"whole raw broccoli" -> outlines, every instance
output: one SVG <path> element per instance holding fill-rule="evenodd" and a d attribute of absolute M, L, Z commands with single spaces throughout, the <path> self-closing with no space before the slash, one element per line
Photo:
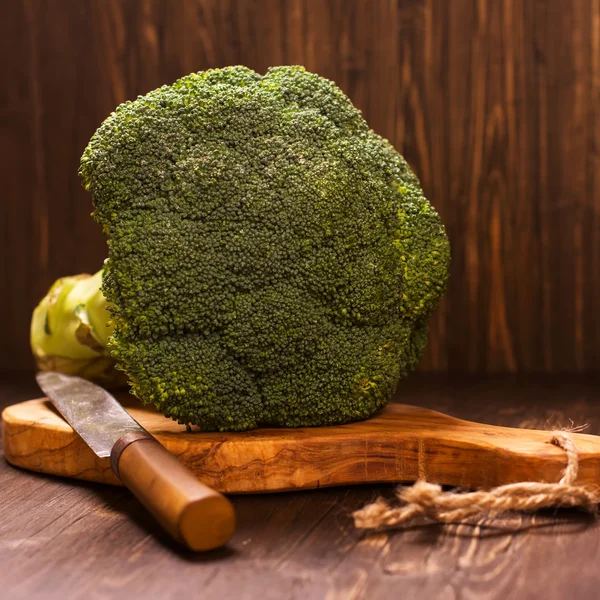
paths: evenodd
<path fill-rule="evenodd" d="M 337 424 L 366 418 L 385 405 L 400 379 L 416 366 L 426 344 L 427 320 L 443 292 L 449 267 L 449 245 L 441 220 L 425 198 L 414 173 L 388 141 L 371 131 L 359 112 L 335 84 L 300 67 L 273 67 L 263 76 L 241 66 L 196 73 L 119 106 L 96 131 L 82 157 L 80 171 L 85 188 L 93 193 L 94 215 L 110 239 L 102 290 L 111 304 L 115 328 L 109 350 L 129 377 L 134 395 L 182 423 L 198 425 L 202 430 L 245 430 L 261 426 L 308 426 Z"/>

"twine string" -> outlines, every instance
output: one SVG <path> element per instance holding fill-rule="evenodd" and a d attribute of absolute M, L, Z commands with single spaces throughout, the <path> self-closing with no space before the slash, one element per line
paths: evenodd
<path fill-rule="evenodd" d="M 388 502 L 381 498 L 353 513 L 355 526 L 360 529 L 380 529 L 405 524 L 418 517 L 424 517 L 431 521 L 445 523 L 465 522 L 485 517 L 492 518 L 509 511 L 533 511 L 544 508 L 557 507 L 577 507 L 594 514 L 600 499 L 599 493 L 587 487 L 575 483 L 579 470 L 579 453 L 570 433 L 566 431 L 554 431 L 550 441 L 564 450 L 567 458 L 567 463 L 559 483 L 523 482 L 509 484 L 490 489 L 464 493 L 450 491 L 444 492 L 441 486 L 420 480 L 410 487 L 401 486 L 395 491 L 400 504 L 392 507 Z"/>

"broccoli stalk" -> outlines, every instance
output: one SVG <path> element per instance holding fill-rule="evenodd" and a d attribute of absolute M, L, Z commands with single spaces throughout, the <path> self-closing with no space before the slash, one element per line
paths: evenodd
<path fill-rule="evenodd" d="M 108 343 L 111 355 L 126 374 L 134 394 L 176 420 L 208 430 L 245 430 L 261 426 L 311 426 L 343 423 L 366 418 L 385 405 L 400 380 L 415 367 L 426 344 L 427 321 L 444 290 L 449 266 L 449 245 L 441 220 L 424 196 L 417 179 L 402 156 L 384 139 L 372 131 L 348 98 L 332 82 L 297 67 L 273 67 L 263 76 L 241 66 L 192 74 L 117 108 L 96 131 L 83 155 L 80 170 L 84 187 L 92 193 L 94 217 L 109 237 L 109 254 L 102 281 L 115 329 Z"/>

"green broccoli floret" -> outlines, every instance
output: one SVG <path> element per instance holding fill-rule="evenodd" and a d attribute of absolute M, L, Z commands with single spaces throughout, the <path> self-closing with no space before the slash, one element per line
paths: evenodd
<path fill-rule="evenodd" d="M 273 67 L 263 76 L 241 66 L 195 73 L 122 105 L 103 122 L 82 156 L 80 171 L 85 188 L 93 193 L 94 215 L 110 239 L 102 289 L 113 306 L 114 331 L 109 350 L 129 377 L 133 394 L 183 424 L 195 424 L 203 430 L 245 430 L 261 426 L 311 426 L 343 423 L 367 418 L 387 403 L 399 380 L 415 367 L 426 344 L 427 321 L 443 292 L 449 267 L 449 245 L 441 220 L 425 198 L 414 173 L 388 141 L 371 131 L 359 112 L 335 84 L 300 67 Z"/>

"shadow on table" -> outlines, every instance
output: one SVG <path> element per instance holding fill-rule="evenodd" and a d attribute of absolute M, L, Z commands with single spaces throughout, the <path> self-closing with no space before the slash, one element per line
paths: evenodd
<path fill-rule="evenodd" d="M 591 528 L 599 523 L 597 516 L 572 509 L 545 509 L 532 514 L 527 513 L 510 515 L 494 519 L 483 519 L 476 522 L 444 524 L 419 520 L 409 525 L 403 525 L 380 530 L 362 532 L 360 537 L 364 538 L 384 532 L 392 536 L 399 535 L 409 532 L 416 532 L 421 534 L 416 538 L 412 538 L 412 542 L 419 542 L 426 545 L 434 544 L 440 535 L 452 536 L 463 539 L 467 538 L 490 539 L 505 536 L 538 535 L 558 536 L 580 533 Z"/>
<path fill-rule="evenodd" d="M 155 541 L 165 549 L 177 554 L 181 559 L 195 563 L 207 563 L 232 557 L 236 552 L 233 548 L 226 546 L 210 551 L 194 552 L 176 541 L 167 533 L 163 530 L 156 520 L 138 500 L 127 490 L 120 488 L 113 488 L 100 484 L 88 484 L 88 482 L 76 482 L 93 486 L 98 496 L 109 507 L 125 516 L 145 534 L 153 537 Z"/>

